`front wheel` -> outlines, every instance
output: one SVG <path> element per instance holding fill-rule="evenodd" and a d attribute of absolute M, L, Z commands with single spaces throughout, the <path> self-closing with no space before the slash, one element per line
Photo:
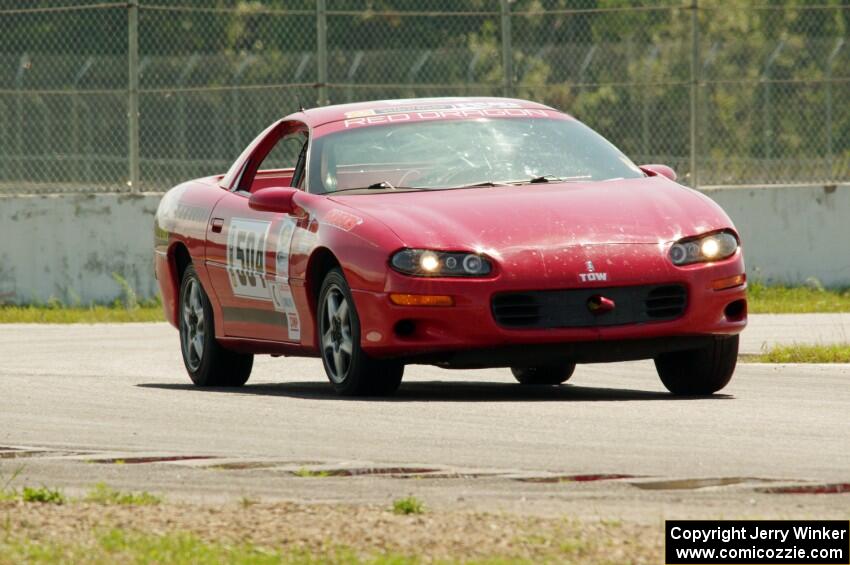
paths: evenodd
<path fill-rule="evenodd" d="M 736 367 L 739 342 L 739 336 L 718 338 L 709 346 L 699 349 L 662 354 L 655 358 L 656 369 L 663 384 L 672 393 L 678 395 L 709 395 L 722 389 L 729 383 Z"/>
<path fill-rule="evenodd" d="M 234 387 L 242 386 L 249 378 L 253 363 L 253 355 L 240 353 L 224 349 L 215 339 L 212 307 L 193 266 L 186 267 L 181 285 L 179 305 L 179 328 L 182 353 L 185 367 L 194 384 L 200 386 L 211 386 Z"/>
<path fill-rule="evenodd" d="M 567 381 L 572 375 L 576 367 L 575 363 L 560 363 L 562 364 L 531 367 L 512 367 L 511 370 L 513 375 L 520 384 L 527 385 L 558 385 Z"/>
<path fill-rule="evenodd" d="M 403 377 L 404 365 L 393 361 L 383 361 L 370 358 L 360 347 L 360 327 L 359 318 L 347 283 L 341 270 L 333 269 L 325 277 L 319 294 L 318 316 L 319 322 L 318 326 L 322 360 L 327 375 L 336 393 L 347 396 L 381 396 L 391 394 L 397 390 Z"/>

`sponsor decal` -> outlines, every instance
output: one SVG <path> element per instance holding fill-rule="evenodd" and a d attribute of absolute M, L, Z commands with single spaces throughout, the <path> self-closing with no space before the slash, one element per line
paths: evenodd
<path fill-rule="evenodd" d="M 208 209 L 201 207 L 188 205 L 181 202 L 177 207 L 174 215 L 176 219 L 192 222 L 206 223 L 207 219 L 210 215 Z"/>
<path fill-rule="evenodd" d="M 262 300 L 270 300 L 271 296 L 265 276 L 266 256 L 266 246 L 271 223 L 266 221 L 232 218 L 228 232 L 227 251 L 227 270 L 234 295 L 241 297 Z"/>
<path fill-rule="evenodd" d="M 469 102 L 422 104 L 399 106 L 395 106 L 384 108 L 377 108 L 348 112 L 344 114 L 346 118 L 356 118 L 379 115 L 432 111 L 464 109 L 512 108 L 519 108 L 520 104 L 516 103 L 499 101 L 500 102 Z"/>
<path fill-rule="evenodd" d="M 297 218 L 286 217 L 282 220 L 277 239 L 277 249 L 275 255 L 275 264 L 276 280 L 270 286 L 272 302 L 276 311 L 284 313 L 287 321 L 287 330 L 289 339 L 295 341 L 300 340 L 300 319 L 294 301 L 289 283 L 289 265 L 292 242 L 296 230 Z"/>
<path fill-rule="evenodd" d="M 275 259 L 276 268 L 275 271 L 277 276 L 288 280 L 289 268 L 290 250 L 292 241 L 295 231 L 297 220 L 291 217 L 284 217 L 278 233 L 277 242 L 277 249 Z"/>
<path fill-rule="evenodd" d="M 512 108 L 458 108 L 456 109 L 422 110 L 420 111 L 383 114 L 372 114 L 365 116 L 347 118 L 344 122 L 344 127 L 349 128 L 409 121 L 421 121 L 457 118 L 515 117 L 547 117 L 551 116 L 546 110 L 538 109 Z"/>
<path fill-rule="evenodd" d="M 348 119 L 353 118 L 357 118 L 369 116 L 376 115 L 376 110 L 372 109 L 362 110 L 347 112 L 343 115 Z"/>
<path fill-rule="evenodd" d="M 158 222 L 155 225 L 155 246 L 160 247 L 167 246 L 170 240 L 171 234 L 172 233 L 160 226 Z"/>
<path fill-rule="evenodd" d="M 585 266 L 587 272 L 583 273 L 579 273 L 578 276 L 581 282 L 606 281 L 608 280 L 608 274 L 605 272 L 596 272 L 595 268 L 592 261 L 586 261 Z"/>
<path fill-rule="evenodd" d="M 296 341 L 300 340 L 300 320 L 298 316 L 297 312 L 286 312 L 287 320 L 287 324 L 289 337 L 293 340 Z"/>
<path fill-rule="evenodd" d="M 289 339 L 296 341 L 300 340 L 300 319 L 294 301 L 289 283 L 277 281 L 271 284 L 271 295 L 275 310 L 284 313 L 287 321 L 287 329 Z"/>
<path fill-rule="evenodd" d="M 179 189 L 174 189 L 179 192 L 166 193 L 159 205 L 156 216 L 162 229 L 171 232 L 180 232 L 194 237 L 203 238 L 210 213 L 209 209 L 184 203 L 180 199 Z"/>
<path fill-rule="evenodd" d="M 322 223 L 341 229 L 344 231 L 350 231 L 355 227 L 363 222 L 362 218 L 353 214 L 347 212 L 340 209 L 333 209 L 324 216 Z"/>

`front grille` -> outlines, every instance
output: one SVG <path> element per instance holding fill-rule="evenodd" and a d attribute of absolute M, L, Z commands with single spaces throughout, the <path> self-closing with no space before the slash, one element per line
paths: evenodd
<path fill-rule="evenodd" d="M 637 286 L 506 293 L 496 295 L 492 301 L 492 309 L 495 320 L 499 325 L 510 328 L 559 328 L 609 326 L 671 320 L 683 315 L 687 306 L 687 291 L 683 285 L 675 284 Z M 597 315 L 588 309 L 588 300 L 595 296 L 602 296 L 614 301 L 615 307 L 612 311 Z"/>
<path fill-rule="evenodd" d="M 653 319 L 667 319 L 677 317 L 683 313 L 685 308 L 687 294 L 685 288 L 681 285 L 671 285 L 654 288 L 649 292 L 645 301 L 647 316 Z"/>
<path fill-rule="evenodd" d="M 493 302 L 493 309 L 496 319 L 500 324 L 508 326 L 531 326 L 535 324 L 539 321 L 541 313 L 541 305 L 537 303 L 534 296 L 527 294 L 507 294 L 496 297 Z"/>

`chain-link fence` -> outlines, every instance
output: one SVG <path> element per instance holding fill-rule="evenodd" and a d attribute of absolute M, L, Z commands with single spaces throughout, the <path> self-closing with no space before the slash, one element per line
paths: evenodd
<path fill-rule="evenodd" d="M 223 171 L 263 127 L 300 107 L 362 100 L 445 95 L 509 95 L 541 101 L 573 114 L 609 138 L 637 162 L 661 162 L 675 167 L 683 181 L 694 185 L 837 182 L 850 181 L 850 4 L 845 0 L 818 3 L 796 0 L 759 4 L 746 0 L 386 0 L 146 0 L 140 1 L 0 0 L 0 191 L 25 192 L 163 190 L 185 179 Z"/>

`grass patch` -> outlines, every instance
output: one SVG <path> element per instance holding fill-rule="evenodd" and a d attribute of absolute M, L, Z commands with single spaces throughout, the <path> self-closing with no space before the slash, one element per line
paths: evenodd
<path fill-rule="evenodd" d="M 112 306 L 95 305 L 87 307 L 68 307 L 53 305 L 36 305 L 18 306 L 6 305 L 0 306 L 0 324 L 20 323 L 61 324 L 92 323 L 160 322 L 165 320 L 161 304 L 145 304 L 132 309 L 127 308 L 122 305 Z"/>
<path fill-rule="evenodd" d="M 122 529 L 114 529 L 99 535 L 93 544 L 58 543 L 54 541 L 36 543 L 31 541 L 0 541 L 0 564 L 11 563 L 49 564 L 82 562 L 91 563 L 167 563 L 173 565 L 239 564 L 244 565 L 317 565 L 321 564 L 342 565 L 396 565 L 419 564 L 423 562 L 421 557 L 393 552 L 370 552 L 365 554 L 343 546 L 319 550 L 302 548 L 272 549 L 248 543 L 234 543 L 207 542 L 190 533 L 174 533 L 162 535 L 143 534 Z M 531 564 L 536 562 L 529 559 L 489 558 L 466 560 L 439 560 L 446 565 L 476 565 Z"/>
<path fill-rule="evenodd" d="M 744 356 L 744 361 L 766 363 L 850 363 L 850 344 L 834 344 L 818 345 L 795 344 L 775 346 L 761 354 L 750 356 Z"/>
<path fill-rule="evenodd" d="M 158 322 L 165 320 L 160 295 L 151 300 L 139 300 L 135 291 L 126 279 L 113 271 L 112 276 L 120 291 L 120 296 L 110 304 L 101 305 L 93 304 L 86 306 L 81 304 L 79 297 L 72 293 L 69 306 L 54 297 L 44 304 L 14 305 L 0 303 L 0 323 L 36 323 L 59 324 L 90 323 Z"/>
<path fill-rule="evenodd" d="M 4 474 L 0 475 L 0 498 L 0 502 L 6 502 L 18 500 L 18 494 L 16 490 L 9 487 L 23 471 L 24 467 L 20 466 L 7 476 Z"/>
<path fill-rule="evenodd" d="M 165 502 L 156 506 L 113 506 L 108 509 L 77 499 L 62 505 L 16 503 L 13 507 L 1 506 L 0 565 L 27 563 L 162 563 L 175 564 L 274 563 L 311 565 L 368 563 L 373 565 L 439 563 L 443 565 L 577 563 L 592 565 L 617 563 L 658 564 L 662 549 L 662 538 L 657 527 L 633 524 L 618 526 L 569 519 L 431 510 L 413 519 L 408 516 L 397 516 L 375 506 L 304 505 L 285 503 L 205 505 Z M 421 509 L 421 503 L 413 499 L 413 507 Z"/>
<path fill-rule="evenodd" d="M 111 557 L 119 558 L 124 562 L 185 564 L 206 563 L 280 563 L 283 557 L 280 553 L 261 549 L 249 543 L 234 545 L 204 542 L 192 534 L 169 534 L 162 536 L 139 535 L 120 530 L 113 530 L 98 539 L 100 548 Z"/>
<path fill-rule="evenodd" d="M 89 563 L 166 563 L 174 565 L 239 564 L 250 565 L 317 565 L 321 564 L 340 565 L 417 565 L 427 561 L 420 556 L 390 551 L 358 551 L 350 547 L 329 545 L 327 549 L 292 548 L 274 549 L 246 542 L 238 543 L 207 542 L 193 534 L 183 532 L 155 535 L 119 529 L 114 529 L 98 535 L 93 543 L 61 543 L 54 541 L 0 540 L 0 564 L 15 563 L 47 564 L 84 562 Z M 585 560 L 588 544 L 572 540 L 562 541 L 549 540 L 541 535 L 539 540 L 519 540 L 518 545 L 538 546 L 542 552 L 537 558 L 509 556 L 463 559 L 438 559 L 438 563 L 445 565 L 530 565 L 538 563 L 561 563 L 565 562 L 600 563 L 616 562 L 595 556 Z"/>
<path fill-rule="evenodd" d="M 241 564 L 305 564 L 325 562 L 314 559 L 306 552 L 294 552 L 284 553 L 263 549 L 247 543 L 235 545 L 203 541 L 194 535 L 185 533 L 177 533 L 158 536 L 115 529 L 98 536 L 93 544 L 60 543 L 55 541 L 39 542 L 18 540 L 11 542 L 0 543 L 0 563 L 42 563 L 46 564 L 82 562 L 93 563 L 165 563 L 180 565 L 236 563 Z"/>
<path fill-rule="evenodd" d="M 52 489 L 45 487 L 34 488 L 30 487 L 24 487 L 21 494 L 21 500 L 30 503 L 61 504 L 65 503 L 66 499 L 62 492 L 56 489 Z"/>
<path fill-rule="evenodd" d="M 133 506 L 156 505 L 162 502 L 161 497 L 145 492 L 136 493 L 130 492 L 124 492 L 114 489 L 103 483 L 97 483 L 89 492 L 84 500 L 88 502 L 107 505 L 128 505 Z"/>
<path fill-rule="evenodd" d="M 393 500 L 393 512 L 397 514 L 406 515 L 417 514 L 421 514 L 425 511 L 423 503 L 415 497 L 411 496 L 400 499 Z"/>
<path fill-rule="evenodd" d="M 770 286 L 757 282 L 751 282 L 748 286 L 748 313 L 825 313 L 850 312 L 850 289 L 826 289 L 814 280 L 811 285 L 803 286 Z"/>

